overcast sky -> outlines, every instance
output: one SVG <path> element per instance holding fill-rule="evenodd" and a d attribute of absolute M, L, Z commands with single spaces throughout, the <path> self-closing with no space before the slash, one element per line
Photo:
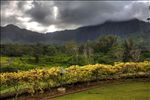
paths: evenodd
<path fill-rule="evenodd" d="M 22 28 L 24 28 L 35 31 L 44 33 L 46 32 L 50 32 L 67 29 L 72 29 L 83 26 L 98 24 L 102 23 L 108 20 L 116 20 L 114 21 L 126 20 L 134 18 L 137 18 L 141 20 L 145 20 L 148 16 L 148 1 L 96 1 L 92 1 L 94 2 L 86 1 L 35 1 L 31 1 L 27 0 L 29 1 L 1 1 L 1 25 L 4 26 L 9 24 L 13 24 L 18 26 Z"/>

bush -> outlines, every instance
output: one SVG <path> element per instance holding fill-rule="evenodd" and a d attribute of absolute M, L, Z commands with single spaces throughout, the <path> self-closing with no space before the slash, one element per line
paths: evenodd
<path fill-rule="evenodd" d="M 23 71 L 7 73 L 0 73 L 1 79 L 1 86 L 6 85 L 8 86 L 15 85 L 10 83 L 21 84 L 26 84 L 30 86 L 32 90 L 33 91 L 40 90 L 42 91 L 43 86 L 39 84 L 43 83 L 47 84 L 48 88 L 65 85 L 66 84 L 73 84 L 79 82 L 86 82 L 96 80 L 101 80 L 105 79 L 105 80 L 109 79 L 124 78 L 128 77 L 132 78 L 136 77 L 140 77 L 140 75 L 150 75 L 150 62 L 146 61 L 144 62 L 130 62 L 124 63 L 120 62 L 113 64 L 115 65 L 97 64 L 93 65 L 77 66 L 78 65 L 71 66 L 67 68 L 63 69 L 61 67 L 57 67 L 41 69 L 35 69 L 27 71 Z"/>

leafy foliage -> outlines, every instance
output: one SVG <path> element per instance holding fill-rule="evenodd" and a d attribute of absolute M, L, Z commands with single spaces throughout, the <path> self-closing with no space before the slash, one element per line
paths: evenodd
<path fill-rule="evenodd" d="M 50 88 L 67 84 L 71 84 L 79 82 L 86 82 L 94 80 L 101 80 L 106 79 L 104 80 L 110 79 L 114 79 L 132 77 L 132 78 L 137 77 L 139 77 L 145 75 L 150 75 L 150 62 L 146 61 L 144 62 L 137 62 L 139 63 L 132 62 L 122 63 L 124 62 L 116 63 L 112 66 L 113 65 L 97 64 L 93 65 L 77 66 L 71 66 L 62 70 L 62 68 L 60 67 L 47 68 L 39 69 L 35 69 L 27 71 L 23 71 L 6 73 L 0 73 L 1 81 L 1 86 L 13 86 L 15 87 L 20 85 L 18 84 L 23 84 L 27 85 L 30 90 L 31 94 L 35 93 L 37 91 L 43 91 L 44 88 Z M 40 85 L 43 83 L 45 85 Z"/>

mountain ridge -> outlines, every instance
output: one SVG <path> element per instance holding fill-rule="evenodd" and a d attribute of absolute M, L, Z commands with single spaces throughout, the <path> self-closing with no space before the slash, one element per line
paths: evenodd
<path fill-rule="evenodd" d="M 146 22 L 136 19 L 131 19 L 133 20 L 121 21 L 107 21 L 101 24 L 80 27 L 76 29 L 71 30 L 67 30 L 52 32 L 48 32 L 45 34 L 40 33 L 25 29 L 19 27 L 12 24 L 5 26 L 1 26 L 1 42 L 2 44 L 11 43 L 22 43 L 26 44 L 31 43 L 47 43 L 45 44 L 54 43 L 63 43 L 69 41 L 86 42 L 84 41 L 90 40 L 94 40 L 98 37 L 104 35 L 110 34 L 115 35 L 117 35 L 124 38 L 124 37 L 128 37 L 132 34 L 133 35 L 147 35 L 149 36 L 150 27 L 150 23 Z M 37 34 L 38 33 L 40 34 Z"/>

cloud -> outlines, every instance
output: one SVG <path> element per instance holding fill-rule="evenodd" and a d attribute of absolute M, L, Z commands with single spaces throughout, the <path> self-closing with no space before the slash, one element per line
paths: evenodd
<path fill-rule="evenodd" d="M 21 7 L 23 8 L 19 8 L 18 4 L 19 6 L 20 2 L 18 1 L 0 1 L 2 2 L 1 7 L 1 25 L 14 24 L 18 24 L 16 25 L 21 24 L 21 21 L 17 18 L 19 17 L 23 18 L 27 16 L 24 14 L 25 10 L 23 6 Z M 25 7 L 27 4 L 27 2 L 22 2 Z"/>
<path fill-rule="evenodd" d="M 137 19 L 145 20 L 148 16 L 148 3 L 145 1 L 94 1 L 1 1 L 1 25 L 13 24 L 17 25 L 21 27 L 40 32 L 44 32 L 60 30 L 67 29 L 73 29 L 78 27 L 83 26 L 98 24 L 102 23 L 108 20 L 126 20 L 134 18 L 139 18 Z"/>
<path fill-rule="evenodd" d="M 81 2 L 70 2 L 58 5 L 58 8 L 60 8 L 60 16 L 59 16 L 62 22 L 65 23 L 80 25 L 85 25 L 96 24 L 101 23 L 107 20 L 127 20 L 135 17 L 139 18 L 143 18 L 144 19 L 147 15 L 148 9 L 147 12 L 145 8 L 147 8 L 146 4 L 141 2 L 121 2 L 117 1 L 105 2 L 88 2 L 82 1 L 84 2 L 79 1 Z M 129 6 L 128 10 L 127 7 L 127 6 Z M 138 13 L 138 16 L 134 16 L 137 15 Z"/>
<path fill-rule="evenodd" d="M 33 21 L 36 21 L 44 25 L 49 25 L 54 23 L 53 8 L 53 3 L 51 1 L 47 2 L 48 1 L 43 2 L 39 1 L 40 2 L 32 2 L 32 7 L 33 5 L 32 9 L 31 9 L 27 11 L 26 12 L 27 15 L 31 17 Z"/>

